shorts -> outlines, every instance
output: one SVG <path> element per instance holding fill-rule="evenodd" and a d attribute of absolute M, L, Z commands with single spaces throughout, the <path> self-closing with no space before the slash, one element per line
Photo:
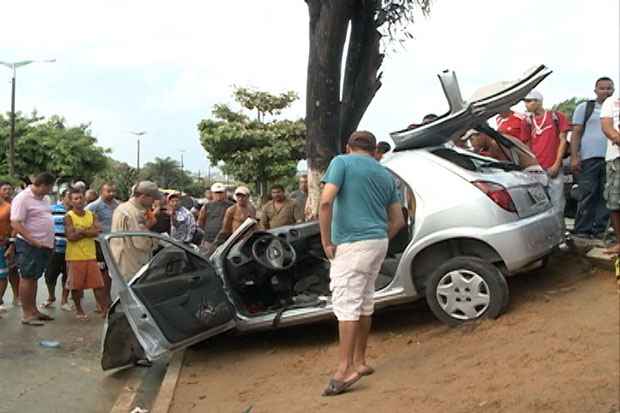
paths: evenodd
<path fill-rule="evenodd" d="M 617 158 L 606 162 L 606 180 L 604 194 L 607 208 L 611 211 L 620 211 L 620 158 Z"/>
<path fill-rule="evenodd" d="M 332 293 L 332 305 L 334 313 L 339 321 L 358 321 L 360 316 L 371 316 L 374 311 L 374 300 L 375 284 L 379 271 L 387 253 L 388 245 L 388 239 L 380 239 L 376 240 L 367 240 L 337 245 L 335 258 L 331 261 L 330 276 L 330 289 Z"/>
<path fill-rule="evenodd" d="M 9 266 L 5 256 L 6 247 L 1 245 L 0 250 L 0 280 L 6 279 L 8 277 L 9 273 Z"/>
<path fill-rule="evenodd" d="M 32 246 L 24 240 L 18 237 L 15 242 L 17 258 L 17 263 L 20 273 L 20 277 L 26 279 L 33 279 L 38 280 L 46 271 L 52 251 L 52 248 L 37 248 Z"/>
<path fill-rule="evenodd" d="M 67 271 L 65 256 L 64 252 L 60 253 L 55 251 L 51 255 L 47 269 L 45 273 L 45 279 L 47 284 L 52 285 L 56 285 L 57 280 L 61 273 L 63 276 L 63 284 L 66 283 Z"/>
<path fill-rule="evenodd" d="M 96 260 L 87 260 L 83 261 L 67 261 L 68 275 L 66 288 L 70 290 L 82 290 L 103 288 L 104 284 L 102 275 Z"/>

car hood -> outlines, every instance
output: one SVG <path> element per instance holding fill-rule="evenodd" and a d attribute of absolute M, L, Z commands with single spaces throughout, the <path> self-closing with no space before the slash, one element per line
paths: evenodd
<path fill-rule="evenodd" d="M 463 100 L 455 72 L 446 70 L 438 75 L 442 87 L 450 108 L 449 112 L 432 122 L 414 129 L 407 129 L 395 132 L 390 134 L 395 143 L 395 151 L 437 146 L 441 145 L 463 135 L 467 130 L 483 124 L 490 118 L 509 109 L 520 101 L 552 72 L 545 65 L 540 65 L 529 70 L 517 80 L 499 82 L 479 88 L 472 97 L 470 102 Z"/>

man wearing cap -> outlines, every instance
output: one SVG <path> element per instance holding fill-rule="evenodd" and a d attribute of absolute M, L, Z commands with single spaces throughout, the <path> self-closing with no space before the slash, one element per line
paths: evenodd
<path fill-rule="evenodd" d="M 331 162 L 323 179 L 324 187 L 320 202 L 319 216 L 321 239 L 326 256 L 331 262 L 330 275 L 333 311 L 339 321 L 339 361 L 337 369 L 323 394 L 327 396 L 340 394 L 363 376 L 371 374 L 375 371 L 366 362 L 366 348 L 374 306 L 375 281 L 388 249 L 388 239 L 394 236 L 405 225 L 394 177 L 373 158 L 377 141 L 372 133 L 364 131 L 356 131 L 349 138 L 346 155 L 337 156 Z"/>
<path fill-rule="evenodd" d="M 213 200 L 205 204 L 200 211 L 198 221 L 198 226 L 204 230 L 204 236 L 203 247 L 210 250 L 218 234 L 222 228 L 224 217 L 228 208 L 234 204 L 228 200 L 226 194 L 226 189 L 224 185 L 220 183 L 214 183 L 211 188 L 211 191 L 213 195 Z"/>
<path fill-rule="evenodd" d="M 563 229 L 565 221 L 563 217 L 565 204 L 562 162 L 567 146 L 566 134 L 570 129 L 570 124 L 562 113 L 554 111 L 546 111 L 543 107 L 543 95 L 537 91 L 531 91 L 524 99 L 525 104 L 528 114 L 522 122 L 521 140 L 528 144 L 542 168 L 546 171 L 549 178 L 548 186 L 550 199 L 558 214 Z"/>
<path fill-rule="evenodd" d="M 146 212 L 150 210 L 155 200 L 161 199 L 161 195 L 156 184 L 149 181 L 141 181 L 135 186 L 132 197 L 126 202 L 119 205 L 113 212 L 111 232 L 136 231 L 148 231 L 146 219 Z M 153 239 L 146 237 L 124 237 L 122 238 L 113 238 L 110 243 L 111 252 L 118 266 L 122 276 L 129 280 L 148 260 L 155 245 Z"/>
<path fill-rule="evenodd" d="M 250 190 L 244 186 L 240 186 L 235 189 L 234 195 L 237 202 L 226 210 L 222 228 L 218 237 L 218 242 L 223 242 L 229 236 L 236 231 L 247 218 L 256 219 L 256 211 L 254 207 L 250 202 Z"/>

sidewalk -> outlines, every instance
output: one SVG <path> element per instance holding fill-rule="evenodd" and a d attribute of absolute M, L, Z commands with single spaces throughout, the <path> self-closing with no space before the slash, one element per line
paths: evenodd
<path fill-rule="evenodd" d="M 54 413 L 81 412 L 108 412 L 114 403 L 118 394 L 124 385 L 129 372 L 125 371 L 111 375 L 102 371 L 99 363 L 100 339 L 103 322 L 99 315 L 94 313 L 95 305 L 92 293 L 88 290 L 85 294 L 84 307 L 90 319 L 86 322 L 76 320 L 74 314 L 60 310 L 59 304 L 47 312 L 56 319 L 42 327 L 24 326 L 20 324 L 21 314 L 20 308 L 12 308 L 0 318 L 0 412 Z M 60 342 L 60 348 L 45 348 L 38 343 L 42 340 L 54 340 Z M 43 302 L 48 295 L 42 279 L 38 291 L 38 303 Z M 12 293 L 8 290 L 4 300 L 8 303 L 12 303 Z"/>

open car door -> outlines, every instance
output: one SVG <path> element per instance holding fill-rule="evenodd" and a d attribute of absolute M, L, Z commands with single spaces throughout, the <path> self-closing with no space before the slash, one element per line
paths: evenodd
<path fill-rule="evenodd" d="M 162 235 L 153 233 L 128 232 L 109 234 L 99 240 L 112 282 L 113 295 L 119 294 L 109 312 L 104 329 L 102 348 L 102 366 L 104 370 L 132 365 L 141 359 L 151 361 L 171 351 L 178 350 L 235 327 L 234 310 L 226 294 L 221 280 L 207 260 L 186 247 Z"/>

